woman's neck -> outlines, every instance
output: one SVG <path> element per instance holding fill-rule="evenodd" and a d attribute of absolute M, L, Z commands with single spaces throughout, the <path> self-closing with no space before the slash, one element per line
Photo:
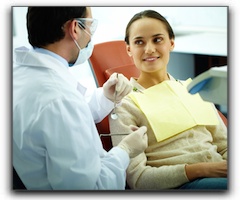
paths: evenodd
<path fill-rule="evenodd" d="M 147 89 L 148 88 L 158 84 L 166 80 L 170 80 L 170 78 L 167 72 L 161 73 L 157 72 L 159 73 L 151 73 L 141 72 L 141 73 L 137 81 L 140 85 Z"/>

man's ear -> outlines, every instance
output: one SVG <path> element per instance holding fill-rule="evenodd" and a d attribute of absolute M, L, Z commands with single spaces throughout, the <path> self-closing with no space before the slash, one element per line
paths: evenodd
<path fill-rule="evenodd" d="M 128 45 L 126 45 L 126 49 L 127 53 L 131 58 L 132 54 L 130 50 L 130 46 Z"/>
<path fill-rule="evenodd" d="M 80 31 L 80 30 L 78 26 L 78 22 L 76 20 L 72 20 L 69 25 L 69 30 L 68 28 L 70 36 L 74 39 L 77 40 L 80 34 L 81 34 Z"/>

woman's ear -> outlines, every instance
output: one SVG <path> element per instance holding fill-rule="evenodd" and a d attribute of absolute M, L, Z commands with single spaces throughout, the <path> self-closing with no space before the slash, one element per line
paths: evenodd
<path fill-rule="evenodd" d="M 170 51 L 174 51 L 173 50 L 175 46 L 175 42 L 174 39 L 172 39 L 170 40 L 171 46 L 170 47 Z"/>
<path fill-rule="evenodd" d="M 130 50 L 130 46 L 128 45 L 126 45 L 126 49 L 127 53 L 131 58 L 132 54 Z"/>

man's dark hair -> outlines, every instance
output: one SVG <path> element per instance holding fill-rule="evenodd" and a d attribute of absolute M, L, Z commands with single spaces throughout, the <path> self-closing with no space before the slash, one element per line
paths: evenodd
<path fill-rule="evenodd" d="M 65 23 L 69 20 L 73 20 L 75 18 L 85 18 L 86 16 L 86 7 L 28 7 L 27 17 L 27 21 L 28 39 L 30 44 L 34 47 L 43 47 L 47 45 L 58 41 L 64 38 L 64 32 L 62 28 Z"/>

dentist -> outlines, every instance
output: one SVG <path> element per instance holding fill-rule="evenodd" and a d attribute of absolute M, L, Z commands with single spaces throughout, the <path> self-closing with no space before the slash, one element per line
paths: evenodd
<path fill-rule="evenodd" d="M 27 26 L 29 43 L 33 46 L 33 50 L 22 47 L 15 49 L 14 53 L 13 74 L 13 138 L 12 142 L 13 154 L 13 166 L 27 190 L 124 190 L 126 181 L 125 172 L 129 164 L 130 159 L 143 152 L 147 146 L 147 140 L 146 127 L 131 127 L 132 133 L 126 137 L 120 144 L 107 152 L 103 148 L 95 124 L 103 119 L 113 108 L 114 94 L 116 89 L 118 102 L 131 91 L 132 87 L 127 78 L 122 75 L 113 74 L 102 88 L 97 88 L 88 102 L 85 98 L 86 89 L 76 81 L 69 71 L 69 67 L 83 63 L 91 56 L 93 46 L 90 39 L 97 27 L 97 21 L 92 16 L 90 7 L 29 7 L 27 14 Z"/>

